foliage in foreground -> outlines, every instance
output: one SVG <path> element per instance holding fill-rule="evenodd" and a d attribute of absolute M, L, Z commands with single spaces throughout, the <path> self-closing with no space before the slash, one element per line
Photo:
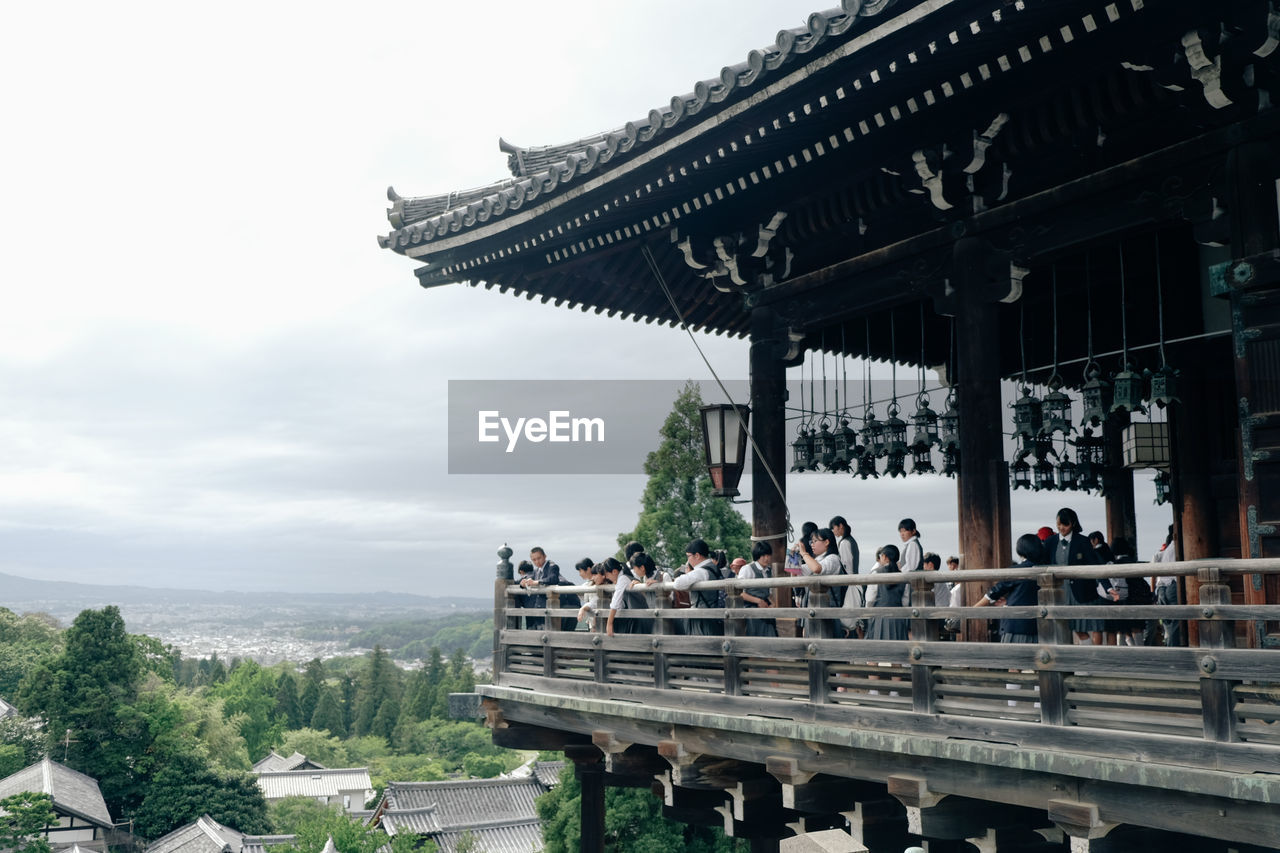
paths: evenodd
<path fill-rule="evenodd" d="M 272 847 L 272 853 L 321 853 L 331 836 L 340 853 L 375 853 L 385 846 L 393 853 L 435 853 L 438 847 L 432 842 L 427 842 L 421 848 L 416 846 L 420 839 L 412 835 L 402 835 L 390 836 L 381 830 L 369 827 L 357 820 L 340 813 L 327 811 L 303 817 L 295 827 L 297 837 L 294 842 Z"/>
<path fill-rule="evenodd" d="M 688 853 L 736 853 L 747 849 L 743 841 L 728 838 L 718 829 L 690 826 L 668 820 L 661 815 L 661 802 L 646 789 L 622 788 L 607 788 L 605 794 L 605 850 L 609 853 L 667 853 L 678 850 Z M 575 853 L 579 848 L 581 832 L 581 787 L 569 766 L 561 774 L 560 784 L 536 800 L 538 813 L 543 822 L 544 853 Z"/>
<path fill-rule="evenodd" d="M 56 816 L 53 810 L 51 797 L 44 793 L 22 792 L 0 800 L 0 849 L 16 853 L 50 853 L 50 844 L 40 835 L 45 827 L 56 822 Z"/>

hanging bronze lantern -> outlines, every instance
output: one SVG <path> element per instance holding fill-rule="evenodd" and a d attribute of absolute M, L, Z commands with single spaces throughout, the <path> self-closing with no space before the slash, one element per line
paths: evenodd
<path fill-rule="evenodd" d="M 1151 374 L 1151 386 L 1150 401 L 1161 408 L 1180 401 L 1177 395 L 1177 378 L 1180 372 L 1166 364 Z"/>
<path fill-rule="evenodd" d="M 884 424 L 884 440 L 886 455 L 898 454 L 904 459 L 908 448 L 907 439 L 907 424 L 898 417 L 900 409 L 895 399 L 889 405 L 887 410 L 888 416 Z"/>
<path fill-rule="evenodd" d="M 856 444 L 856 432 L 849 427 L 849 422 L 847 418 L 841 418 L 841 427 L 833 432 L 835 448 L 833 460 L 828 469 L 833 472 L 849 471 L 855 458 Z"/>
<path fill-rule="evenodd" d="M 1072 399 L 1061 390 L 1063 383 L 1060 377 L 1055 373 L 1049 381 L 1048 386 L 1050 390 L 1042 401 L 1043 419 L 1043 433 L 1051 436 L 1058 433 L 1065 435 L 1069 434 L 1073 428 L 1071 419 Z"/>
<path fill-rule="evenodd" d="M 1022 387 L 1022 396 L 1013 403 L 1014 415 L 1014 433 L 1016 437 L 1032 440 L 1041 432 L 1043 420 L 1041 401 L 1031 395 L 1031 387 Z"/>
<path fill-rule="evenodd" d="M 1122 412 L 1141 413 L 1147 411 L 1143 405 L 1144 393 L 1144 381 L 1142 375 L 1132 370 L 1132 365 L 1126 363 L 1121 371 L 1115 375 L 1113 386 L 1113 401 L 1109 411 L 1116 412 Z"/>
<path fill-rule="evenodd" d="M 930 447 L 916 445 L 911 448 L 912 460 L 912 474 L 929 474 L 936 473 L 936 469 L 932 462 L 932 451 Z"/>
<path fill-rule="evenodd" d="M 943 449 L 943 466 L 940 472 L 945 476 L 953 478 L 957 475 L 959 462 L 960 452 L 957 446 L 949 446 Z"/>
<path fill-rule="evenodd" d="M 1105 450 L 1105 440 L 1100 436 L 1094 436 L 1093 430 L 1086 427 L 1074 441 L 1077 452 L 1077 470 L 1078 488 L 1087 491 L 1100 490 Z"/>
<path fill-rule="evenodd" d="M 948 396 L 946 402 L 947 406 L 944 412 L 938 417 L 938 446 L 945 451 L 950 448 L 959 448 L 959 420 L 956 396 L 953 390 Z"/>
<path fill-rule="evenodd" d="M 797 438 L 793 443 L 793 464 L 790 472 L 802 472 L 812 470 L 814 455 L 814 439 L 809 429 L 801 427 Z"/>
<path fill-rule="evenodd" d="M 1111 410 L 1112 397 L 1110 384 L 1101 378 L 1101 368 L 1092 361 L 1086 365 L 1084 373 L 1086 381 L 1081 389 L 1083 409 L 1082 426 L 1098 425 L 1105 421 Z"/>
<path fill-rule="evenodd" d="M 1061 491 L 1073 491 L 1078 489 L 1078 470 L 1076 465 L 1070 461 L 1070 457 L 1064 454 L 1062 460 L 1057 467 L 1057 488 Z"/>
<path fill-rule="evenodd" d="M 1154 505 L 1162 505 L 1168 501 L 1171 483 L 1170 472 L 1161 470 L 1157 473 L 1154 479 L 1155 493 Z"/>
<path fill-rule="evenodd" d="M 819 431 L 815 437 L 815 461 L 814 468 L 821 467 L 830 469 L 835 459 L 835 436 L 831 431 L 828 423 L 824 417 L 820 424 Z"/>
<path fill-rule="evenodd" d="M 1046 459 L 1040 457 L 1032 468 L 1033 491 L 1056 490 L 1055 467 Z"/>
<path fill-rule="evenodd" d="M 885 474 L 892 477 L 906 476 L 905 464 L 906 451 L 891 451 L 886 454 L 886 463 Z"/>
<path fill-rule="evenodd" d="M 862 434 L 864 452 L 876 458 L 884 457 L 886 451 L 884 425 L 875 418 L 873 410 L 869 408 L 865 412 Z"/>
<path fill-rule="evenodd" d="M 913 452 L 919 448 L 928 449 L 936 445 L 939 440 L 938 417 L 937 413 L 929 407 L 929 396 L 922 393 L 916 400 L 917 408 L 911 417 L 911 422 L 914 429 L 911 444 Z"/>
<path fill-rule="evenodd" d="M 858 454 L 855 475 L 863 480 L 870 478 L 874 479 L 878 478 L 879 474 L 876 467 L 876 458 L 874 454 L 868 451 Z"/>
<path fill-rule="evenodd" d="M 1019 457 L 1010 467 L 1010 472 L 1012 489 L 1031 489 L 1031 467 L 1023 457 Z"/>

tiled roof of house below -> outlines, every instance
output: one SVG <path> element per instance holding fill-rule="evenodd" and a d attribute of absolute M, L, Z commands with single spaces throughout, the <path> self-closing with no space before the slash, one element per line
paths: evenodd
<path fill-rule="evenodd" d="M 434 807 L 427 808 L 387 811 L 382 815 L 379 825 L 388 835 L 408 834 L 413 835 L 431 835 L 444 830 L 436 815 L 436 811 Z"/>
<path fill-rule="evenodd" d="M 562 760 L 557 762 L 535 762 L 532 769 L 533 775 L 544 788 L 550 789 L 559 784 L 561 774 L 567 763 Z"/>
<path fill-rule="evenodd" d="M 660 142 L 692 122 L 734 102 L 744 100 L 811 59 L 808 54 L 851 31 L 860 19 L 873 17 L 896 3 L 892 0 L 841 0 L 839 8 L 811 14 L 805 26 L 780 31 L 773 46 L 750 52 L 744 62 L 722 68 L 718 76 L 695 84 L 693 93 L 671 98 L 668 106 L 652 109 L 646 117 L 626 123 L 622 127 L 561 145 L 524 148 L 501 142 L 501 150 L 509 154 L 509 167 L 515 177 L 478 189 L 417 198 L 403 198 L 390 189 L 388 219 L 396 231 L 378 240 L 383 247 L 401 250 L 500 216 L 577 182 L 584 176 L 604 171 L 615 158 L 646 148 L 656 140 Z M 897 2 L 897 7 L 917 6 L 916 2 Z"/>
<path fill-rule="evenodd" d="M 244 835 L 215 821 L 205 814 L 192 823 L 179 828 L 147 845 L 147 853 L 224 853 L 242 853 Z"/>
<path fill-rule="evenodd" d="M 292 796 L 317 797 L 334 797 L 345 791 L 372 791 L 373 787 L 367 768 L 348 768 L 267 772 L 259 773 L 256 779 L 267 800 L 279 799 Z"/>
<path fill-rule="evenodd" d="M 254 773 L 285 771 L 304 769 L 325 769 L 322 765 L 310 760 L 300 752 L 294 751 L 292 755 L 285 757 L 271 750 L 268 755 L 254 764 L 252 769 Z"/>
<path fill-rule="evenodd" d="M 77 815 L 100 826 L 111 828 L 113 822 L 96 780 L 46 758 L 40 762 L 23 769 L 0 781 L 0 799 L 23 791 L 42 792 L 50 795 L 57 810 Z"/>
<path fill-rule="evenodd" d="M 389 814 L 421 810 L 434 810 L 434 818 L 442 829 L 465 828 L 484 823 L 530 819 L 536 819 L 535 799 L 546 790 L 535 777 L 421 783 L 389 783 L 386 792 L 386 808 L 382 816 L 385 823 Z"/>
<path fill-rule="evenodd" d="M 465 830 L 454 830 L 443 832 L 433 837 L 441 853 L 455 853 L 459 843 L 468 832 L 475 843 L 474 849 L 486 851 L 486 853 L 530 853 L 544 849 L 541 823 L 535 819 L 527 821 L 475 826 Z"/>
<path fill-rule="evenodd" d="M 296 840 L 298 836 L 290 834 L 291 835 L 263 835 L 251 836 L 247 835 L 243 837 L 243 845 L 240 853 L 265 853 L 272 847 L 282 844 L 290 843 Z"/>

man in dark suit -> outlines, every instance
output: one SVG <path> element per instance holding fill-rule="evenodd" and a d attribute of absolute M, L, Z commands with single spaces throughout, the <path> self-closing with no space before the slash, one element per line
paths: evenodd
<path fill-rule="evenodd" d="M 1045 541 L 1045 556 L 1051 565 L 1101 565 L 1102 560 L 1090 541 L 1084 534 L 1077 514 L 1071 508 L 1061 508 L 1056 515 L 1057 532 Z M 1068 582 L 1068 604 L 1092 605 L 1105 602 L 1097 593 L 1098 579 L 1074 579 Z M 1087 637 L 1096 645 L 1101 645 L 1106 621 L 1099 619 L 1070 620 L 1070 625 L 1078 641 L 1082 643 Z M 1101 579 L 1103 586 L 1114 597 L 1109 579 Z"/>

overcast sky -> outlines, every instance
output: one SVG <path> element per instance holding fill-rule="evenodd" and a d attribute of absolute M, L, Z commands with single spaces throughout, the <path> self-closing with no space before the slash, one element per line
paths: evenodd
<path fill-rule="evenodd" d="M 709 0 L 603 4 L 589 0 L 492 1 L 481 5 L 418 1 L 354 6 L 242 3 L 17 4 L 8 10 L 0 42 L 5 131 L 0 143 L 0 571 L 33 578 L 207 589 L 413 592 L 489 596 L 496 549 L 541 544 L 561 563 L 612 552 L 616 534 L 634 526 L 643 476 L 468 476 L 447 474 L 445 417 L 448 379 L 537 378 L 708 378 L 684 333 L 560 309 L 464 286 L 421 290 L 409 260 L 377 247 L 375 236 L 387 232 L 385 189 L 416 196 L 486 184 L 507 175 L 498 136 L 524 146 L 564 142 L 640 118 L 804 20 L 816 0 Z M 864 484 L 843 476 L 809 475 L 789 482 L 795 522 L 845 514 L 865 548 L 893 540 L 898 517 L 915 515 L 931 549 L 956 551 L 955 484 L 936 477 Z M 746 377 L 746 343 L 712 337 L 703 343 L 722 377 Z M 1015 496 L 1015 527 L 1046 524 L 1062 497 Z M 1168 511 L 1146 509 L 1141 552 L 1152 551 Z M 1103 526 L 1101 501 L 1076 499 L 1087 527 Z M 1152 490 L 1144 477 L 1137 502 L 1148 508 Z"/>

